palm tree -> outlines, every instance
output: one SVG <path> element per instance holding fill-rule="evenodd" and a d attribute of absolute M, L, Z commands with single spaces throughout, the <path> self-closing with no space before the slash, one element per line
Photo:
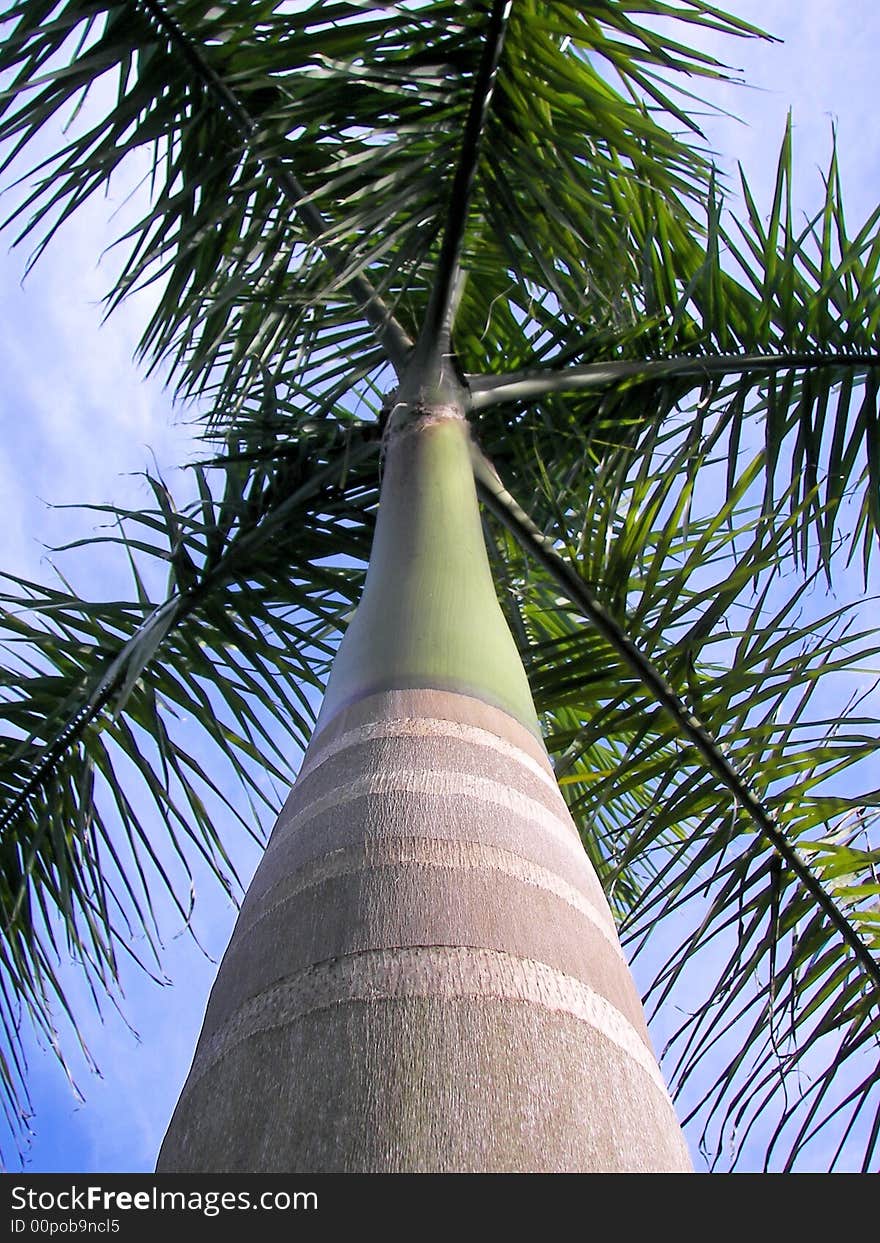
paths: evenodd
<path fill-rule="evenodd" d="M 775 1110 L 767 1159 L 808 1157 L 815 1137 L 860 1143 L 866 1168 L 877 1145 L 877 885 L 872 793 L 853 787 L 875 745 L 870 720 L 813 702 L 822 677 L 875 659 L 877 640 L 846 606 L 815 607 L 815 581 L 838 582 L 846 557 L 868 560 L 879 530 L 877 212 L 851 236 L 832 159 L 822 211 L 800 227 L 791 204 L 791 132 L 785 135 L 769 218 L 743 182 L 744 216 L 728 222 L 721 181 L 700 145 L 680 75 L 721 76 L 722 66 L 684 43 L 672 17 L 730 35 L 759 32 L 710 6 L 618 3 L 207 4 L 192 0 L 46 5 L 25 0 L 11 9 L 0 132 L 17 151 L 109 74 L 114 92 L 48 161 L 15 218 L 40 243 L 126 159 L 148 154 L 151 197 L 110 304 L 151 280 L 162 288 L 143 355 L 171 363 L 183 395 L 200 398 L 214 457 L 193 469 L 197 499 L 180 508 L 157 478 L 153 510 L 108 513 L 135 572 L 135 599 L 97 604 L 20 579 L 4 594 L 9 645 L 3 754 L 3 1080 L 11 1116 L 21 1107 L 20 1007 L 54 1040 L 53 1006 L 65 1001 L 53 960 L 64 935 L 95 989 L 111 989 L 134 926 L 157 948 L 156 884 L 188 915 L 186 879 L 197 857 L 232 887 L 216 770 L 180 741 L 174 714 L 191 714 L 258 804 L 272 804 L 266 776 L 285 781 L 288 739 L 310 747 L 249 894 L 210 1004 L 200 1048 L 163 1152 L 165 1166 L 512 1168 L 681 1165 L 681 1145 L 604 901 L 634 949 L 654 956 L 653 1005 L 685 1011 L 670 1031 L 668 1072 L 713 1155 Z M 138 565 L 157 557 L 170 566 L 168 597 L 152 600 Z M 138 780 L 167 827 L 166 843 L 147 832 Z M 334 667 L 313 736 L 314 703 Z"/>

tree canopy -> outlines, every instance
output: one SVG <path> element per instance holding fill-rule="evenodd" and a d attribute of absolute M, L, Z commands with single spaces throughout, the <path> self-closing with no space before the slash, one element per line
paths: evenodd
<path fill-rule="evenodd" d="M 147 367 L 167 366 L 181 398 L 194 399 L 205 443 L 189 501 L 152 477 L 153 504 L 137 511 L 103 506 L 106 539 L 132 564 L 131 597 L 87 602 L 71 586 L 4 578 L 3 736 L 0 740 L 3 1084 L 13 1127 L 26 1102 L 18 1031 L 23 1014 L 56 1043 L 60 954 L 74 953 L 96 993 L 113 992 L 121 955 L 142 935 L 147 965 L 162 959 L 156 894 L 163 889 L 188 923 L 192 868 L 206 865 L 234 892 L 233 826 L 259 834 L 291 774 L 290 743 L 305 743 L 336 643 L 359 596 L 377 502 L 381 433 L 390 393 L 425 327 L 450 326 L 455 365 L 467 382 L 489 548 L 503 605 L 525 663 L 558 777 L 630 947 L 653 966 L 647 1006 L 675 1012 L 664 1067 L 711 1160 L 735 1159 L 769 1111 L 768 1163 L 809 1160 L 816 1136 L 873 1161 L 879 1129 L 877 803 L 868 768 L 877 728 L 858 692 L 838 704 L 821 688 L 876 664 L 879 639 L 865 612 L 819 590 L 867 573 L 880 528 L 878 214 L 850 229 L 833 154 L 820 211 L 804 221 L 792 199 L 792 130 L 783 139 L 771 202 L 716 167 L 699 131 L 699 84 L 729 72 L 698 46 L 701 30 L 755 38 L 761 32 L 701 1 L 626 3 L 205 3 L 201 0 L 22 3 L 10 6 L 1 57 L 0 138 L 16 172 L 50 122 L 72 119 L 63 146 L 41 155 L 7 224 L 37 257 L 71 214 L 129 161 L 146 170 L 144 215 L 120 242 L 126 257 L 108 307 L 148 284 L 156 301 L 140 350 Z M 169 570 L 164 599 L 149 590 L 151 562 Z M 219 772 L 239 778 L 247 799 L 233 800 Z M 734 186 L 744 207 L 724 206 Z"/>

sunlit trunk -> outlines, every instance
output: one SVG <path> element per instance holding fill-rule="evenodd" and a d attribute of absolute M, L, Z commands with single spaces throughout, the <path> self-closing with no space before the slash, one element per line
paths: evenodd
<path fill-rule="evenodd" d="M 252 883 L 211 996 L 195 1058 L 160 1154 L 162 1171 L 506 1171 L 683 1170 L 691 1167 L 605 899 L 552 775 L 519 658 L 496 599 L 483 543 L 467 445 L 467 426 L 456 409 L 438 406 L 404 427 L 389 443 L 376 538 L 364 599 L 340 649 L 314 739 Z"/>

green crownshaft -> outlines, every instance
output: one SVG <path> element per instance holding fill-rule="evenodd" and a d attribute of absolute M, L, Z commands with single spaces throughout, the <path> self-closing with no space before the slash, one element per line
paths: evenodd
<path fill-rule="evenodd" d="M 389 439 L 375 536 L 363 597 L 336 656 L 318 723 L 319 732 L 343 708 L 367 695 L 393 689 L 428 688 L 467 694 L 507 712 L 540 738 L 540 728 L 523 666 L 496 596 L 482 532 L 469 446 L 470 430 L 465 418 L 451 406 L 435 406 L 401 423 Z"/>

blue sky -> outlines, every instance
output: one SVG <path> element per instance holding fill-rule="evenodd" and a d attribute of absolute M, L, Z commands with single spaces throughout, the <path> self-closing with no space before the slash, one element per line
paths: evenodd
<path fill-rule="evenodd" d="M 195 455 L 190 436 L 157 377 L 145 380 L 131 360 L 149 308 L 149 294 L 132 300 L 102 325 L 99 302 L 111 281 L 114 257 L 99 257 L 134 208 L 126 201 L 131 185 L 118 184 L 71 221 L 22 286 L 25 252 L 0 249 L 0 311 L 5 328 L 0 340 L 0 410 L 4 431 L 0 461 L 0 494 L 5 500 L 0 539 L 0 567 L 40 580 L 51 574 L 42 544 L 57 544 L 93 529 L 94 518 L 45 505 L 112 500 L 133 507 L 147 500 L 146 486 L 136 473 L 158 462 L 173 488 L 186 486 L 173 467 Z M 793 105 L 797 203 L 814 207 L 822 191 L 819 170 L 827 167 L 832 119 L 836 127 L 850 221 L 857 222 L 880 200 L 880 130 L 874 123 L 880 12 L 862 0 L 837 4 L 747 0 L 736 11 L 785 38 L 785 44 L 726 43 L 717 54 L 744 69 L 753 89 L 715 89 L 717 102 L 749 121 L 748 126 L 724 117 L 706 122 L 723 167 L 740 158 L 755 188 L 768 198 L 788 106 Z M 77 1100 L 51 1053 L 34 1046 L 29 1055 L 36 1133 L 26 1167 L 35 1172 L 149 1170 L 188 1066 L 215 966 L 186 936 L 177 936 L 171 921 L 164 968 L 172 984 L 160 988 L 137 971 L 126 971 L 124 1013 L 139 1039 L 110 1007 L 98 1018 L 76 973 L 70 973 L 70 988 L 79 1005 L 85 1039 L 101 1072 L 100 1079 L 74 1058 L 72 1067 L 86 1103 Z M 128 589 L 128 574 L 119 557 L 103 552 L 62 562 L 85 594 L 100 595 Z M 200 940 L 215 960 L 222 953 L 235 915 L 231 905 L 206 880 L 200 887 L 196 923 Z M 246 877 L 257 862 L 254 847 L 241 843 L 240 868 Z"/>

